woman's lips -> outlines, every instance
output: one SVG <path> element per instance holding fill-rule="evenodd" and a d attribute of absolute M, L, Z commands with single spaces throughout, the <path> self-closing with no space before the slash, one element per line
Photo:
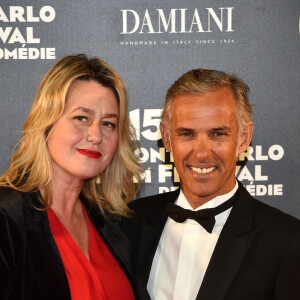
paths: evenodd
<path fill-rule="evenodd" d="M 100 152 L 96 151 L 89 150 L 85 149 L 77 149 L 79 153 L 88 157 L 96 159 L 101 157 L 102 156 Z"/>

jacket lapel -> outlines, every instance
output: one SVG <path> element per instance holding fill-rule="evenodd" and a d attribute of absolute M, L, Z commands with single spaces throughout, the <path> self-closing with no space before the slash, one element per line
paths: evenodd
<path fill-rule="evenodd" d="M 214 299 L 215 300 L 220 300 L 224 298 L 242 263 L 258 231 L 253 226 L 254 204 L 250 196 L 240 184 L 237 196 L 236 202 L 226 223 L 222 231 L 212 256 L 203 280 L 200 290 L 196 299 L 211 299 L 212 294 Z"/>
<path fill-rule="evenodd" d="M 95 227 L 97 231 L 104 241 L 127 276 L 131 281 L 133 277 L 133 272 L 131 267 L 130 256 L 130 248 L 131 246 L 125 234 L 121 231 L 118 218 L 108 215 L 106 219 L 102 215 L 99 208 L 96 204 L 88 202 L 82 195 L 80 198 L 85 207 L 87 213 L 91 221 Z"/>
<path fill-rule="evenodd" d="M 165 206 L 167 202 L 174 202 L 177 198 L 179 194 L 179 189 L 171 193 L 167 193 L 156 196 L 162 199 L 156 199 L 156 204 L 150 206 L 143 221 L 143 224 L 141 224 L 141 233 L 140 244 L 138 250 L 138 261 L 137 265 L 139 268 L 137 271 L 137 276 L 139 283 L 139 285 L 143 287 L 147 286 L 149 276 L 152 264 L 153 259 L 157 248 L 166 222 L 168 217 L 165 212 Z"/>
<path fill-rule="evenodd" d="M 27 238 L 29 253 L 32 262 L 31 267 L 33 269 L 33 273 L 27 275 L 33 277 L 32 280 L 36 280 L 38 283 L 37 290 L 41 291 L 44 300 L 57 299 L 71 299 L 69 287 L 67 278 L 59 252 L 50 229 L 46 211 L 42 210 L 44 207 L 38 199 L 37 197 L 37 193 L 29 193 L 24 195 L 28 204 L 30 217 L 28 217 L 26 229 L 27 230 L 26 234 Z"/>

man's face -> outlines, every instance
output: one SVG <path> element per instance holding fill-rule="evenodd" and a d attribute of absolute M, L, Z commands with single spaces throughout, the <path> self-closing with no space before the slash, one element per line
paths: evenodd
<path fill-rule="evenodd" d="M 238 127 L 236 119 L 236 103 L 232 91 L 228 88 L 223 88 L 216 91 L 204 93 L 205 94 L 184 95 L 175 99 L 173 104 L 170 131 L 161 126 L 162 133 L 164 144 L 167 150 L 172 152 L 174 159 L 174 163 L 180 177 L 181 188 L 190 204 L 194 208 L 198 207 L 216 196 L 225 194 L 231 191 L 235 184 L 235 175 L 236 159 L 238 154 L 246 150 L 251 141 L 253 126 L 252 121 L 240 135 L 238 132 Z"/>

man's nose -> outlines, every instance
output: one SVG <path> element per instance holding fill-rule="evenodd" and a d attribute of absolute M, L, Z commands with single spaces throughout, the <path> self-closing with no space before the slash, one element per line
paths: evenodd
<path fill-rule="evenodd" d="M 88 141 L 94 143 L 92 144 L 97 144 L 101 143 L 103 138 L 101 128 L 101 124 L 95 123 L 94 123 L 90 125 L 88 131 L 88 135 L 87 139 Z"/>
<path fill-rule="evenodd" d="M 193 153 L 196 158 L 201 161 L 201 160 L 205 160 L 210 154 L 211 152 L 211 143 L 210 139 L 206 136 L 200 136 L 200 135 L 195 138 L 193 146 Z"/>

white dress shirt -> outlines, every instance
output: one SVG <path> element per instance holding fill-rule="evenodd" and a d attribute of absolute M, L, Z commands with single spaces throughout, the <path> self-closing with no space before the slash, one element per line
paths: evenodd
<path fill-rule="evenodd" d="M 230 208 L 215 217 L 216 222 L 214 227 L 212 233 L 208 233 L 201 225 L 194 220 L 189 219 L 182 223 L 178 223 L 170 218 L 168 218 L 161 237 L 153 260 L 148 282 L 147 289 L 152 300 L 194 300 L 198 293 L 211 257 L 218 239 L 225 223 L 232 209 Z M 227 194 L 218 196 L 199 207 L 195 211 L 203 209 L 216 207 L 232 197 L 238 189 L 237 181 L 234 189 Z M 181 190 L 179 196 L 175 203 L 183 208 L 193 210 Z"/>

